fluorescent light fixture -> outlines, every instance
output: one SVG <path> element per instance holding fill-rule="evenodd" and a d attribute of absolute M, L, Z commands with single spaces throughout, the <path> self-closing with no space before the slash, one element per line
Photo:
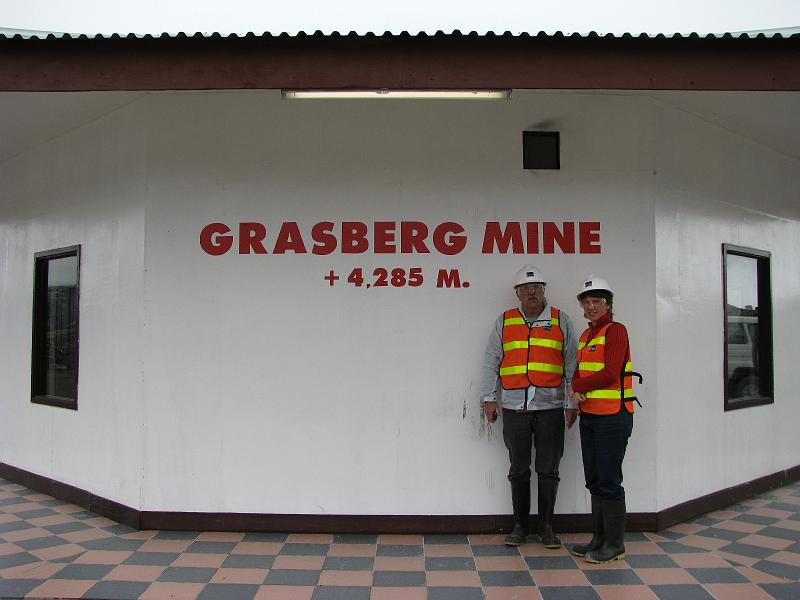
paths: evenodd
<path fill-rule="evenodd" d="M 281 94 L 283 99 L 447 99 L 464 100 L 511 99 L 511 90 L 414 90 L 374 89 L 372 90 L 282 90 Z"/>

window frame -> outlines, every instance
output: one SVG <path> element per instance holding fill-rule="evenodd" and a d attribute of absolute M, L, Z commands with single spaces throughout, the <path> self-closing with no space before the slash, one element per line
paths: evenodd
<path fill-rule="evenodd" d="M 75 256 L 77 260 L 75 303 L 79 306 L 76 312 L 76 344 L 75 369 L 79 374 L 80 322 L 80 282 L 81 260 L 81 244 L 34 253 L 34 272 L 31 357 L 31 403 L 52 406 L 74 410 L 78 410 L 78 386 L 76 380 L 75 398 L 38 393 L 46 387 L 46 376 L 47 372 L 45 351 L 47 346 L 44 340 L 47 330 L 48 321 L 47 316 L 47 266 L 50 260 Z"/>
<path fill-rule="evenodd" d="M 763 250 L 723 243 L 722 250 L 723 334 L 723 349 L 724 353 L 723 372 L 724 411 L 728 411 L 774 403 L 774 352 L 772 324 L 771 253 Z M 739 256 L 754 259 L 756 263 L 758 320 L 758 360 L 761 373 L 759 377 L 759 389 L 767 392 L 763 395 L 745 400 L 734 400 L 730 397 L 728 369 L 729 354 L 728 345 L 728 331 L 729 325 L 727 285 L 728 281 L 727 260 L 728 255 Z"/>

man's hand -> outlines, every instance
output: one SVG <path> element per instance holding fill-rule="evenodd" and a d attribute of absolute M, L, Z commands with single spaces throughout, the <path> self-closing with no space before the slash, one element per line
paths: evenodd
<path fill-rule="evenodd" d="M 498 415 L 498 406 L 496 401 L 488 401 L 483 403 L 484 414 L 488 422 L 496 422 Z"/>
<path fill-rule="evenodd" d="M 568 408 L 564 409 L 566 425 L 569 430 L 573 426 L 577 418 L 578 413 L 578 409 L 573 409 Z"/>

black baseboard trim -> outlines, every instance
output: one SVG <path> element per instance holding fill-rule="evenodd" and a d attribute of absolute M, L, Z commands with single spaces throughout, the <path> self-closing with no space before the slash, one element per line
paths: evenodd
<path fill-rule="evenodd" d="M 328 533 L 383 533 L 396 534 L 495 533 L 509 531 L 512 525 L 512 518 L 508 515 L 323 515 L 141 511 L 107 499 L 71 485 L 0 462 L 0 477 L 76 505 L 136 529 L 205 531 Z M 800 479 L 800 465 L 697 498 L 655 513 L 628 513 L 626 530 L 631 531 L 657 531 L 727 506 Z M 587 514 L 554 515 L 554 529 L 566 533 L 591 531 L 591 516 Z"/>

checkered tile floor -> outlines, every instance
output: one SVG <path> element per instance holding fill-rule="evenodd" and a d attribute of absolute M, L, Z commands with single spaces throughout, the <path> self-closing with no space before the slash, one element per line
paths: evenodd
<path fill-rule="evenodd" d="M 535 544 L 506 548 L 500 535 L 323 535 L 138 531 L 0 478 L 0 598 L 43 598 L 285 600 L 401 600 L 663 599 L 800 599 L 800 482 L 660 532 L 626 535 L 627 559 L 607 565 L 591 565 L 570 556 L 565 549 L 549 550 Z M 566 544 L 587 539 L 586 535 L 562 535 Z"/>

